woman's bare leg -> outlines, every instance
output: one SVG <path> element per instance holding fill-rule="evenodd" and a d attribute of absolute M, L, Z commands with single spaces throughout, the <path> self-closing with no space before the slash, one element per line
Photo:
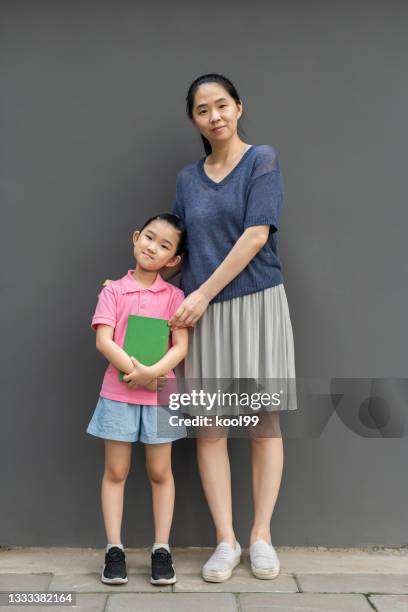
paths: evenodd
<path fill-rule="evenodd" d="M 131 462 L 131 443 L 109 440 L 105 440 L 105 469 L 102 482 L 101 495 L 102 509 L 107 540 L 108 543 L 115 544 L 121 543 L 121 528 L 123 512 L 123 507 L 124 489 Z"/>
<path fill-rule="evenodd" d="M 197 438 L 197 453 L 198 463 L 202 484 L 207 501 L 215 526 L 217 543 L 222 541 L 227 542 L 234 548 L 236 541 L 232 521 L 231 482 L 231 477 L 227 443 L 227 437 L 213 437 L 204 435 L 201 437 Z"/>
<path fill-rule="evenodd" d="M 250 544 L 259 539 L 271 542 L 270 524 L 279 491 L 283 468 L 283 444 L 279 424 L 279 414 L 275 413 L 262 413 L 260 426 L 251 439 L 252 467 L 253 500 L 254 510 L 254 520 L 250 540 Z"/>
<path fill-rule="evenodd" d="M 146 465 L 147 473 L 151 484 L 154 522 L 155 528 L 155 537 L 154 541 L 160 543 L 168 543 L 173 516 L 175 496 L 175 488 L 171 465 L 171 443 L 164 443 L 160 444 L 145 444 Z"/>

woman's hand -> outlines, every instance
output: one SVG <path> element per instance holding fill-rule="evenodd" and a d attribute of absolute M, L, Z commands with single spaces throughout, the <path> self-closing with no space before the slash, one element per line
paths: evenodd
<path fill-rule="evenodd" d="M 195 323 L 201 318 L 208 306 L 210 300 L 201 289 L 197 289 L 197 290 L 188 295 L 182 303 L 169 321 L 169 324 L 173 329 L 183 327 L 194 327 Z"/>
<path fill-rule="evenodd" d="M 123 377 L 124 382 L 126 382 L 130 388 L 136 388 L 140 387 L 145 386 L 155 380 L 154 371 L 151 366 L 146 366 L 137 361 L 134 357 L 130 357 L 134 366 L 134 371 L 128 374 Z"/>

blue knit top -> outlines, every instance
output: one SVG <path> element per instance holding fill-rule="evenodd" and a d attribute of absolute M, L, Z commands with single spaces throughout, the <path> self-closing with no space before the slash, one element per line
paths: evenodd
<path fill-rule="evenodd" d="M 244 154 L 238 163 L 222 181 L 216 182 L 209 178 L 204 169 L 205 156 L 195 163 L 185 166 L 178 174 L 176 184 L 176 200 L 172 211 L 184 220 L 187 232 L 186 252 L 183 259 L 180 285 L 186 296 L 201 286 L 223 261 L 246 228 L 257 225 L 270 225 L 269 240 L 238 276 L 233 279 L 211 302 L 219 302 L 256 292 L 283 283 L 282 268 L 277 249 L 277 234 L 280 213 L 282 205 L 283 185 L 277 152 L 271 145 L 253 145 Z"/>

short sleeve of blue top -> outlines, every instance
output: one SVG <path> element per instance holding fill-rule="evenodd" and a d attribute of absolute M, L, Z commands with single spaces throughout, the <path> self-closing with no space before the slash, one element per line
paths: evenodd
<path fill-rule="evenodd" d="M 244 154 L 240 161 L 226 177 L 218 183 L 209 178 L 204 169 L 204 158 L 183 168 L 178 174 L 176 184 L 176 201 L 173 207 L 173 213 L 181 217 L 187 228 L 187 248 L 182 265 L 180 285 L 186 296 L 205 282 L 222 262 L 247 227 L 258 225 L 270 225 L 268 241 L 243 271 L 228 284 L 211 302 L 219 302 L 256 292 L 283 283 L 282 269 L 277 250 L 277 238 L 283 193 L 283 186 L 277 151 L 270 145 L 253 145 Z"/>

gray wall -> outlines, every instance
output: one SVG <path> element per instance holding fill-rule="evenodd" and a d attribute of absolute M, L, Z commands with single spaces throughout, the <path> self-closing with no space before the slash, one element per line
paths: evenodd
<path fill-rule="evenodd" d="M 407 262 L 404 241 L 407 224 L 407 43 L 405 33 L 408 8 L 404 1 L 361 2 L 188 2 L 1 2 L 1 126 L 2 272 L 1 293 L 3 349 L 0 446 L 1 492 L 0 545 L 104 546 L 105 540 L 98 493 L 103 469 L 103 442 L 84 433 L 95 405 L 106 363 L 95 351 L 90 321 L 102 279 L 121 277 L 132 264 L 130 234 L 149 214 L 168 209 L 173 199 L 176 173 L 183 165 L 202 156 L 199 138 L 184 115 L 184 96 L 190 81 L 200 73 L 216 70 L 235 80 L 245 105 L 247 142 L 273 144 L 279 151 L 286 189 L 280 244 L 295 340 L 298 377 L 402 377 L 406 375 Z M 334 415 L 321 436 L 285 440 L 284 479 L 271 527 L 275 544 L 346 545 L 407 543 L 406 438 L 365 438 L 352 432 Z M 193 439 L 175 443 L 173 454 L 178 491 L 172 542 L 178 545 L 212 545 L 215 537 L 198 478 Z M 140 445 L 135 445 L 132 471 L 127 484 L 123 539 L 127 546 L 148 545 L 152 539 L 150 497 Z M 231 440 L 235 523 L 239 540 L 247 546 L 251 515 L 249 450 L 247 440 Z"/>

